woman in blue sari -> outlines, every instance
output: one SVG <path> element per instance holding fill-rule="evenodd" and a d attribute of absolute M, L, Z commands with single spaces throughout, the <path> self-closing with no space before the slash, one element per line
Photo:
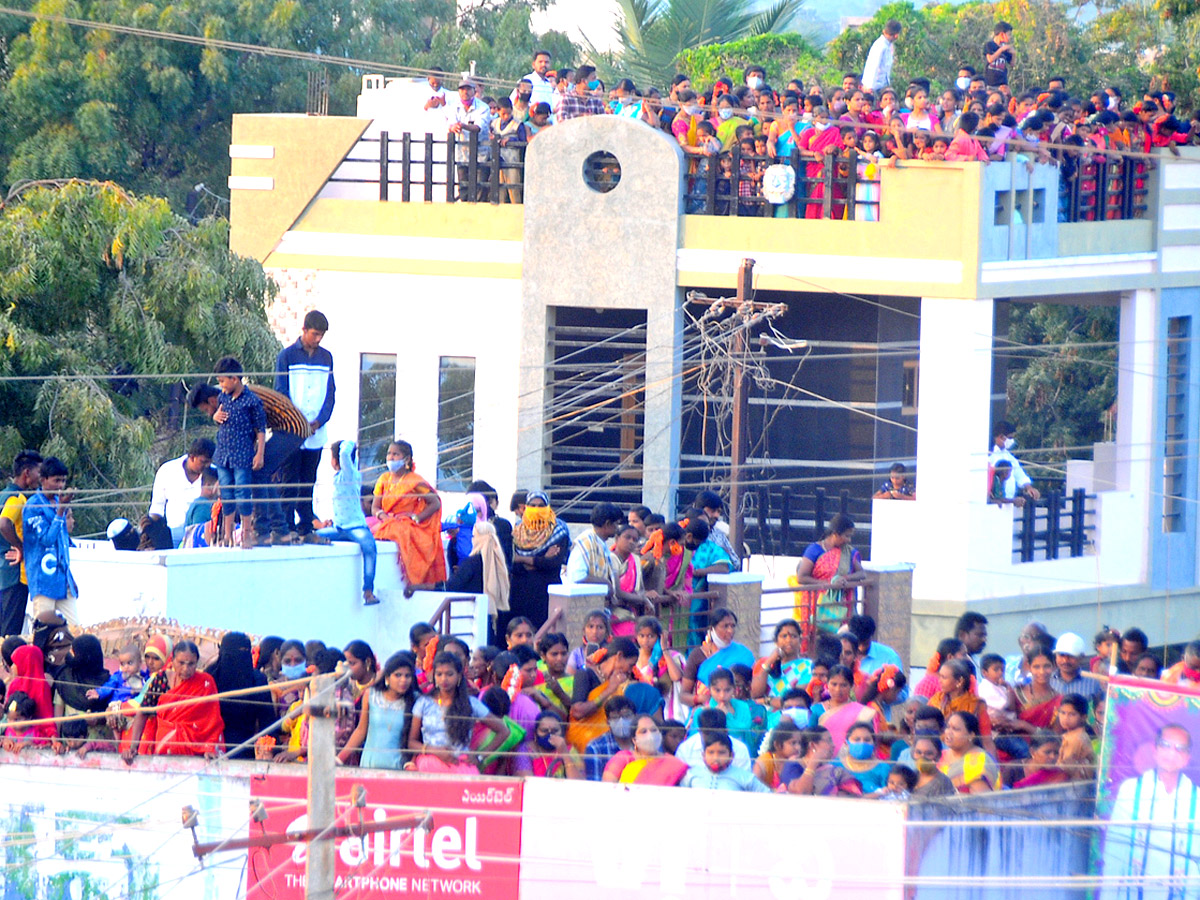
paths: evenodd
<path fill-rule="evenodd" d="M 710 676 L 719 668 L 729 669 L 738 664 L 752 667 L 755 661 L 753 653 L 749 649 L 733 640 L 738 620 L 736 615 L 728 608 L 718 608 L 711 614 L 711 625 L 702 644 L 690 653 L 685 664 L 680 693 L 680 700 L 689 706 L 697 705 L 697 695 L 701 693 L 700 704 L 707 702 L 707 687 Z"/>

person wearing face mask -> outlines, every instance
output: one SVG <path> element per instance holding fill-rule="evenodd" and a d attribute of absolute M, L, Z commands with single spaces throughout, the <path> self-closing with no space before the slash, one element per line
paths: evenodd
<path fill-rule="evenodd" d="M 810 219 L 820 219 L 823 215 L 823 201 L 825 194 L 825 184 L 820 180 L 823 176 L 825 165 L 824 160 L 825 156 L 837 153 L 841 145 L 841 133 L 839 129 L 831 126 L 829 110 L 822 105 L 813 109 L 812 127 L 802 133 L 798 144 L 802 157 L 806 162 L 806 169 L 805 173 L 810 185 L 808 197 L 804 204 L 804 217 Z"/>
<path fill-rule="evenodd" d="M 700 123 L 704 118 L 702 105 L 695 92 L 690 89 L 684 89 L 677 92 L 680 109 L 672 120 L 671 131 L 684 153 L 693 156 L 703 155 L 698 128 Z"/>
<path fill-rule="evenodd" d="M 972 80 L 976 74 L 975 70 L 972 66 L 966 65 L 962 65 L 959 70 L 956 78 L 955 85 L 958 91 L 965 94 L 969 90 Z"/>
<path fill-rule="evenodd" d="M 675 756 L 664 754 L 662 750 L 662 734 L 654 718 L 648 715 L 641 715 L 636 721 L 633 739 L 633 749 L 619 751 L 605 766 L 602 778 L 603 782 L 628 784 L 632 783 L 671 786 L 678 785 L 688 771 L 688 767 Z"/>
<path fill-rule="evenodd" d="M 448 575 L 442 546 L 440 518 L 441 500 L 436 492 L 414 469 L 411 445 L 404 441 L 394 441 L 389 446 L 386 457 L 388 471 L 380 476 L 375 485 L 372 511 L 379 521 L 373 531 L 375 539 L 395 541 L 398 549 L 398 558 L 406 583 L 428 584 L 445 581 Z"/>
<path fill-rule="evenodd" d="M 918 774 L 916 786 L 912 790 L 913 797 L 925 799 L 940 797 L 953 796 L 956 792 L 953 781 L 939 770 L 938 764 L 944 749 L 940 738 L 935 735 L 920 735 L 915 739 L 911 752 L 913 764 Z"/>
<path fill-rule="evenodd" d="M 608 731 L 588 743 L 583 754 L 587 781 L 601 781 L 606 764 L 618 753 L 624 751 L 633 752 L 633 734 L 636 717 L 636 713 L 632 702 L 622 696 L 613 696 L 606 705 L 605 712 Z"/>
<path fill-rule="evenodd" d="M 564 737 L 565 725 L 560 715 L 553 710 L 545 710 L 537 716 L 534 727 L 532 744 L 516 756 L 515 771 L 516 776 L 584 780 L 584 764 L 578 753 L 567 742 Z"/>
<path fill-rule="evenodd" d="M 772 789 L 765 784 L 751 772 L 733 765 L 732 743 L 728 735 L 718 732 L 710 732 L 703 735 L 704 759 L 703 764 L 691 766 L 680 782 L 681 787 L 704 788 L 715 790 L 771 793 Z"/>
<path fill-rule="evenodd" d="M 1016 448 L 1015 429 L 1012 423 L 1005 420 L 998 420 L 992 430 L 994 443 L 988 458 L 989 469 L 994 469 L 998 461 L 1007 461 L 1012 466 L 1012 476 L 1004 483 L 1007 499 L 1015 499 L 1017 492 L 1035 501 L 1040 499 L 1040 492 L 1035 488 L 1019 462 L 1012 452 Z M 989 484 L 991 479 L 989 471 Z"/>
<path fill-rule="evenodd" d="M 501 614 L 497 627 L 501 632 L 507 625 L 508 620 L 515 616 L 526 616 L 538 627 L 547 620 L 548 613 L 548 585 L 560 583 L 560 573 L 571 544 L 570 532 L 566 524 L 558 519 L 551 507 L 548 495 L 540 490 L 528 493 L 521 519 L 513 526 L 513 561 L 510 574 L 509 614 Z"/>
<path fill-rule="evenodd" d="M 865 795 L 884 789 L 891 766 L 877 757 L 876 746 L 876 737 L 871 726 L 863 722 L 851 727 L 847 734 L 846 740 L 832 765 L 845 770 L 858 782 Z"/>
<path fill-rule="evenodd" d="M 765 70 L 762 66 L 756 65 L 751 65 L 746 68 L 744 72 L 744 82 L 747 87 L 754 91 L 759 90 L 766 83 L 765 76 Z"/>
<path fill-rule="evenodd" d="M 576 117 L 604 114 L 603 102 L 593 93 L 603 87 L 595 77 L 595 68 L 584 64 L 575 71 L 571 89 L 562 95 L 555 122 L 563 122 Z"/>

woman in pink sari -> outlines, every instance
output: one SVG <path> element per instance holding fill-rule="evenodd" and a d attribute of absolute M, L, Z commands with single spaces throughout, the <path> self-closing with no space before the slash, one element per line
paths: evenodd
<path fill-rule="evenodd" d="M 839 513 L 831 518 L 821 541 L 810 544 L 797 565 L 796 583 L 803 588 L 811 585 L 796 595 L 801 599 L 796 618 L 803 623 L 808 623 L 810 633 L 814 629 L 835 633 L 840 625 L 849 615 L 857 587 L 865 578 L 859 552 L 851 546 L 855 525 L 846 515 Z"/>
<path fill-rule="evenodd" d="M 820 105 L 813 112 L 812 127 L 801 133 L 798 145 L 801 156 L 807 161 L 806 174 L 807 179 L 821 179 L 824 173 L 825 157 L 838 152 L 841 144 L 841 134 L 839 129 L 831 123 L 828 110 Z M 820 219 L 823 215 L 824 184 L 820 180 L 815 183 L 809 182 L 804 217 L 810 219 Z"/>
<path fill-rule="evenodd" d="M 657 723 L 651 716 L 643 715 L 637 720 L 632 751 L 620 750 L 607 763 L 603 772 L 602 781 L 609 783 L 634 783 L 667 786 L 677 785 L 688 770 L 687 764 L 673 755 L 664 753 L 662 749 L 662 735 Z"/>
<path fill-rule="evenodd" d="M 653 612 L 645 590 L 640 557 L 636 552 L 639 536 L 637 531 L 632 525 L 625 525 L 619 531 L 614 540 L 612 551 L 618 562 L 617 571 L 619 575 L 615 593 L 616 598 L 612 614 L 612 634 L 616 637 L 633 637 L 636 629 L 635 623 L 637 616 Z"/>
<path fill-rule="evenodd" d="M 830 695 L 830 699 L 813 707 L 812 712 L 817 724 L 827 729 L 833 741 L 835 754 L 839 753 L 850 729 L 857 724 L 869 724 L 878 734 L 887 724 L 877 711 L 854 700 L 852 696 L 853 672 L 843 665 L 836 665 L 831 670 L 826 686 Z"/>

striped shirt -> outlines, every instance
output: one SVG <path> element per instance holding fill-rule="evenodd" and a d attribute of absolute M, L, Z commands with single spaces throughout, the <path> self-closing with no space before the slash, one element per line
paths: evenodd
<path fill-rule="evenodd" d="M 246 387 L 259 397 L 264 407 L 267 427 L 273 431 L 293 434 L 302 437 L 308 437 L 311 432 L 309 422 L 291 400 L 286 395 L 267 387 L 248 383 Z"/>

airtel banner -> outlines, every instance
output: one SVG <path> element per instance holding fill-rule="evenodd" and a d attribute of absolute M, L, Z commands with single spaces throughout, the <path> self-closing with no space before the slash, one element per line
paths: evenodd
<path fill-rule="evenodd" d="M 432 811 L 434 824 L 429 828 L 378 833 L 337 839 L 337 877 L 335 889 L 339 895 L 377 900 L 413 895 L 431 898 L 483 897 L 489 900 L 517 900 L 523 784 L 514 780 L 475 778 L 442 779 L 425 776 L 381 776 L 362 770 L 336 778 L 338 824 L 375 821 Z M 254 848 L 249 853 L 247 898 L 270 897 L 279 900 L 304 900 L 306 844 L 280 844 L 270 848 Z M 251 797 L 263 800 L 268 813 L 264 833 L 280 833 L 308 828 L 305 810 L 307 777 L 270 774 L 251 778 Z M 367 788 L 365 809 L 350 809 L 351 791 L 358 783 Z"/>

